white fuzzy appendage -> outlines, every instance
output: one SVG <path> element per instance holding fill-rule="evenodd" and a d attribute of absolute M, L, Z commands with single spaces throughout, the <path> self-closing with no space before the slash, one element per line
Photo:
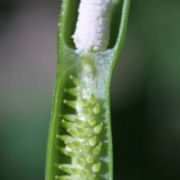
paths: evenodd
<path fill-rule="evenodd" d="M 106 49 L 108 45 L 109 40 L 110 22 L 110 18 L 111 4 L 110 0 L 81 0 L 78 12 L 79 12 L 78 18 L 75 31 L 73 36 L 72 37 L 74 41 L 77 51 L 81 53 L 87 53 L 91 51 L 101 51 Z"/>

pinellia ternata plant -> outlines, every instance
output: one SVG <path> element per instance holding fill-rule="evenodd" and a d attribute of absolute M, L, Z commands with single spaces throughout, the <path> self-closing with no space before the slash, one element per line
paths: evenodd
<path fill-rule="evenodd" d="M 59 25 L 58 40 L 58 57 L 56 83 L 53 102 L 52 113 L 49 131 L 45 180 L 113 180 L 112 144 L 110 114 L 110 107 L 109 93 L 111 78 L 114 68 L 121 54 L 127 27 L 130 0 L 63 0 L 61 7 L 61 16 Z"/>

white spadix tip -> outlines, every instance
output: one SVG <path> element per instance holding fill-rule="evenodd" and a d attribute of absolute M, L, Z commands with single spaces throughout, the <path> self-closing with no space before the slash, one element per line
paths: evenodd
<path fill-rule="evenodd" d="M 81 0 L 80 3 L 78 12 L 79 12 L 78 18 L 75 31 L 73 36 L 72 37 L 74 41 L 77 51 L 77 52 L 82 53 L 87 53 L 93 51 L 101 51 L 106 49 L 109 41 L 110 21 L 111 4 L 110 0 Z"/>

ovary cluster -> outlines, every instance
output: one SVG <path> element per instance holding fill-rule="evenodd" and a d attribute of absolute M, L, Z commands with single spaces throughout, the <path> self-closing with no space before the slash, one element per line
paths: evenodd
<path fill-rule="evenodd" d="M 93 51 L 101 51 L 106 49 L 108 45 L 109 39 L 110 18 L 111 6 L 111 0 L 81 0 L 79 7 L 78 14 L 78 18 L 75 31 L 72 37 L 74 41 L 77 51 L 77 52 L 86 54 L 87 53 Z"/>
<path fill-rule="evenodd" d="M 59 148 L 60 152 L 71 159 L 69 163 L 61 163 L 57 164 L 57 168 L 62 171 L 66 175 L 56 175 L 55 178 L 57 180 L 96 180 L 97 178 L 102 179 L 106 179 L 105 174 L 101 172 L 101 166 L 104 165 L 104 159 L 105 159 L 101 153 L 104 145 L 104 143 L 101 138 L 105 135 L 102 135 L 103 131 L 104 123 L 101 119 L 102 111 L 102 106 L 95 94 L 91 94 L 89 98 L 83 96 L 80 88 L 72 87 L 74 88 L 66 88 L 65 93 L 70 95 L 76 97 L 76 100 L 72 100 L 64 99 L 64 105 L 74 110 L 74 114 L 63 114 L 61 120 L 61 124 L 66 132 L 65 134 L 57 134 L 57 138 L 62 142 L 64 143 L 64 147 Z M 78 79 L 73 76 L 70 76 L 70 80 L 78 87 L 83 86 L 82 82 Z"/>

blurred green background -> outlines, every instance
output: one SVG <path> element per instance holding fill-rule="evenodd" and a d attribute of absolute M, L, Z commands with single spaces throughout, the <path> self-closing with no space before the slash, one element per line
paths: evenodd
<path fill-rule="evenodd" d="M 114 143 L 114 164 L 115 180 L 180 180 L 180 0 L 132 0 L 132 4 L 128 32 L 124 52 L 113 78 L 111 102 L 112 106 L 113 139 Z M 44 0 L 0 0 L 0 112 L 0 180 L 44 180 L 45 155 L 52 96 L 55 75 L 56 59 L 56 39 L 57 25 L 59 14 L 60 1 Z"/>

